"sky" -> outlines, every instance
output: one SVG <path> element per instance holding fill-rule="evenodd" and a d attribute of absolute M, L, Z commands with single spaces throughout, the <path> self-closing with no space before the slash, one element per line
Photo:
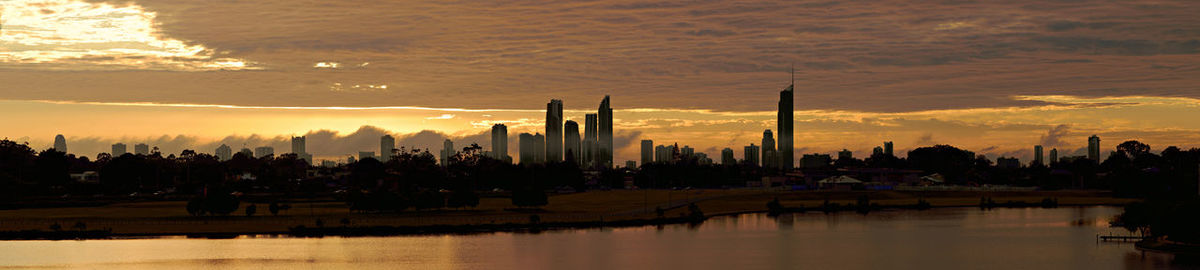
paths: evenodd
<path fill-rule="evenodd" d="M 727 146 L 740 158 L 742 146 L 760 143 L 763 130 L 774 129 L 778 91 L 789 86 L 794 68 L 796 155 L 851 150 L 861 158 L 884 141 L 894 141 L 898 152 L 936 144 L 952 144 L 990 157 L 1013 156 L 1029 161 L 1034 144 L 1060 149 L 1061 156 L 1083 154 L 1087 136 L 1098 134 L 1107 150 L 1124 140 L 1141 140 L 1157 151 L 1167 146 L 1200 147 L 1200 20 L 1200 5 L 1190 1 L 564 1 L 167 1 L 0 0 L 0 112 L 8 121 L 0 126 L 0 137 L 26 142 L 38 150 L 51 146 L 55 134 L 66 135 L 70 153 L 94 157 L 115 142 L 151 144 L 173 154 L 189 148 L 211 153 L 219 144 L 241 147 L 274 146 L 277 152 L 289 151 L 288 137 L 308 135 L 308 150 L 321 159 L 339 158 L 362 151 L 377 151 L 379 135 L 392 133 L 404 147 L 436 150 L 444 139 L 488 146 L 487 131 L 494 122 L 509 125 L 511 155 L 516 155 L 516 134 L 543 131 L 545 103 L 562 98 L 567 120 L 580 120 L 610 94 L 614 109 L 616 161 L 638 160 L 637 140 L 685 144 L 716 157 Z"/>

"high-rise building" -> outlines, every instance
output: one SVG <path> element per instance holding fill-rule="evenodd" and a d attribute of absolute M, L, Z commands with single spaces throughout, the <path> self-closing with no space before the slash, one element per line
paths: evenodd
<path fill-rule="evenodd" d="M 443 143 L 443 148 L 440 152 L 440 160 L 442 166 L 448 166 L 451 162 L 451 158 L 458 152 L 454 149 L 454 145 L 452 141 L 447 138 Z"/>
<path fill-rule="evenodd" d="M 650 163 L 654 161 L 655 154 L 654 152 L 655 148 L 652 140 L 641 140 L 641 163 L 643 166 Z"/>
<path fill-rule="evenodd" d="M 680 157 L 683 158 L 693 158 L 695 155 L 694 149 L 689 146 L 686 145 L 681 148 L 680 149 Z"/>
<path fill-rule="evenodd" d="M 275 155 L 274 154 L 274 148 L 269 146 L 261 146 L 263 147 L 258 147 L 254 149 L 254 157 L 257 158 L 262 158 Z"/>
<path fill-rule="evenodd" d="M 753 144 L 744 147 L 744 156 L 743 163 L 757 165 L 759 164 L 759 146 Z"/>
<path fill-rule="evenodd" d="M 358 158 L 359 161 L 361 161 L 369 158 L 378 160 L 375 155 L 375 151 L 359 151 Z"/>
<path fill-rule="evenodd" d="M 607 94 L 602 101 L 598 109 L 597 124 L 598 142 L 600 150 L 599 151 L 598 166 L 605 168 L 611 168 L 613 165 L 614 144 L 613 146 L 613 111 L 610 102 L 610 98 Z"/>
<path fill-rule="evenodd" d="M 312 155 L 306 151 L 306 136 L 300 136 L 296 137 L 291 137 L 291 148 L 293 154 L 297 155 L 297 158 L 305 160 L 309 165 L 313 164 Z"/>
<path fill-rule="evenodd" d="M 538 150 L 538 143 L 534 142 L 535 139 L 542 136 L 535 137 L 531 134 L 527 133 L 522 133 L 517 136 L 518 140 L 517 145 L 519 155 L 520 153 L 521 164 L 533 164 L 538 163 L 538 152 L 545 152 L 545 150 Z"/>
<path fill-rule="evenodd" d="M 761 166 L 764 168 L 780 168 L 781 162 L 778 158 L 779 158 L 776 146 L 776 142 L 770 129 L 766 129 L 763 133 L 761 148 Z"/>
<path fill-rule="evenodd" d="M 491 132 L 492 154 L 494 159 L 511 162 L 507 149 L 508 143 L 507 127 L 503 124 L 494 124 Z"/>
<path fill-rule="evenodd" d="M 535 163 L 541 164 L 547 162 L 546 156 L 545 145 L 545 136 L 536 132 L 533 136 L 533 144 L 535 160 Z"/>
<path fill-rule="evenodd" d="M 1031 165 L 1045 165 L 1043 157 L 1043 146 L 1041 145 L 1035 145 L 1034 150 L 1034 159 Z"/>
<path fill-rule="evenodd" d="M 633 169 L 637 168 L 637 162 L 632 160 L 627 160 L 625 166 L 627 169 Z"/>
<path fill-rule="evenodd" d="M 148 155 L 150 154 L 150 150 L 149 146 L 143 143 L 139 143 L 134 146 L 134 153 L 137 155 Z"/>
<path fill-rule="evenodd" d="M 1100 160 L 1100 139 L 1097 135 L 1093 135 L 1088 138 L 1088 159 L 1099 162 Z"/>
<path fill-rule="evenodd" d="M 659 145 L 655 147 L 654 154 L 656 163 L 667 163 L 671 160 L 670 156 L 670 152 L 668 147 L 663 145 Z"/>
<path fill-rule="evenodd" d="M 585 128 L 583 141 L 581 144 L 584 159 L 583 163 L 585 167 L 595 167 L 599 156 L 599 144 L 598 129 L 597 114 L 585 114 Z"/>
<path fill-rule="evenodd" d="M 67 147 L 65 137 L 61 134 L 59 134 L 55 136 L 53 149 L 54 148 L 57 152 L 67 153 Z"/>
<path fill-rule="evenodd" d="M 794 77 L 793 80 L 787 88 L 780 92 L 780 99 L 778 103 L 777 129 L 778 145 L 777 153 L 779 168 L 790 172 L 794 167 L 794 146 L 793 142 L 794 136 L 793 123 L 794 105 Z"/>
<path fill-rule="evenodd" d="M 387 162 L 394 156 L 395 144 L 395 140 L 393 136 L 387 135 L 383 135 L 380 140 L 379 161 L 383 162 Z"/>
<path fill-rule="evenodd" d="M 1058 152 L 1056 148 L 1054 148 L 1049 151 L 1049 163 L 1047 163 L 1047 165 L 1054 164 L 1052 163 L 1058 162 Z"/>
<path fill-rule="evenodd" d="M 736 161 L 734 157 L 734 150 L 730 148 L 725 148 L 721 150 L 722 165 L 735 165 Z"/>
<path fill-rule="evenodd" d="M 110 155 L 114 158 L 121 156 L 127 153 L 127 146 L 124 144 L 119 142 L 112 145 Z"/>
<path fill-rule="evenodd" d="M 552 99 L 547 105 L 545 128 L 545 146 L 546 151 L 545 155 L 548 162 L 558 162 L 562 161 L 563 149 L 563 105 L 561 100 L 556 99 Z"/>
<path fill-rule="evenodd" d="M 306 136 L 299 136 L 297 137 L 291 137 L 291 153 L 299 154 L 303 153 L 307 153 L 306 150 Z"/>
<path fill-rule="evenodd" d="M 226 161 L 232 158 L 233 155 L 231 147 L 225 144 L 221 144 L 220 146 L 215 149 L 214 153 L 220 161 Z M 124 145 L 121 145 L 122 150 L 124 150 Z M 114 150 L 116 147 L 114 144 Z"/>
<path fill-rule="evenodd" d="M 893 142 L 891 141 L 887 141 L 883 143 L 883 154 L 891 156 L 894 156 L 893 147 Z"/>
<path fill-rule="evenodd" d="M 580 156 L 581 152 L 581 140 L 578 123 L 574 121 L 567 121 L 564 123 L 563 148 L 564 159 L 578 163 L 582 160 Z"/>
<path fill-rule="evenodd" d="M 815 153 L 813 154 L 804 154 L 800 161 L 802 168 L 809 169 L 821 168 L 828 167 L 832 162 L 832 157 L 827 154 L 823 154 Z"/>
<path fill-rule="evenodd" d="M 844 159 L 853 159 L 853 152 L 847 149 L 844 149 L 838 152 L 838 158 L 839 160 Z"/>

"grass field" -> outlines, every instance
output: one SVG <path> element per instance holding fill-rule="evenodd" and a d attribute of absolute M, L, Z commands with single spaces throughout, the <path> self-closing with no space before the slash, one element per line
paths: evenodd
<path fill-rule="evenodd" d="M 235 215 L 223 217 L 194 217 L 187 214 L 184 201 L 170 201 L 118 203 L 95 207 L 49 208 L 9 210 L 0 210 L 0 230 L 48 229 L 51 224 L 58 223 L 68 228 L 77 222 L 84 222 L 89 229 L 110 228 L 118 235 L 210 233 L 218 232 L 239 233 L 270 233 L 286 231 L 288 227 L 299 225 L 314 226 L 318 218 L 327 226 L 341 226 L 344 218 L 353 226 L 372 225 L 411 226 L 428 225 L 449 225 L 528 222 L 531 214 L 537 214 L 543 222 L 617 220 L 655 217 L 655 207 L 667 209 L 667 216 L 680 215 L 688 202 L 695 202 L 708 216 L 766 210 L 766 202 L 776 197 L 787 207 L 817 207 L 826 200 L 844 205 L 852 203 L 865 194 L 875 203 L 885 206 L 913 205 L 922 198 L 935 207 L 978 206 L 981 197 L 987 196 L 998 202 L 1014 201 L 1039 202 L 1045 198 L 1055 198 L 1062 206 L 1085 205 L 1121 205 L 1133 200 L 1114 198 L 1107 192 L 1094 191 L 969 192 L 949 191 L 774 191 L 746 189 L 716 190 L 627 190 L 595 191 L 551 196 L 548 205 L 539 209 L 515 209 L 508 198 L 484 197 L 476 208 L 423 211 L 408 210 L 401 213 L 351 213 L 343 202 L 292 202 L 292 209 L 270 216 L 265 204 L 257 204 L 258 214 L 247 218 L 240 209 Z"/>

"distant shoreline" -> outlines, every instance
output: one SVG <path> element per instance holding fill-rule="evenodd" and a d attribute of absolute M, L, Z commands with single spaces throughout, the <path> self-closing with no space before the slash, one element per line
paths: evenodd
<path fill-rule="evenodd" d="M 696 203 L 705 214 L 705 218 L 761 213 L 768 213 L 766 202 L 779 198 L 784 206 L 816 213 L 824 212 L 821 204 L 826 200 L 841 207 L 835 211 L 853 212 L 854 198 L 865 196 L 873 198 L 871 211 L 920 210 L 913 205 L 922 200 L 928 202 L 927 208 L 980 207 L 980 197 L 990 197 L 998 203 L 994 208 L 1038 207 L 1043 198 L 1054 198 L 1056 207 L 1119 206 L 1134 200 L 1109 197 L 1107 192 L 1087 191 L 1039 192 L 927 192 L 859 191 L 834 192 L 808 191 L 795 192 L 728 190 L 702 190 L 684 192 L 656 190 L 652 191 L 598 191 L 552 196 L 552 203 L 540 211 L 512 212 L 502 199 L 494 198 L 474 210 L 409 211 L 398 213 L 349 213 L 340 202 L 327 202 L 310 205 L 295 203 L 295 209 L 283 216 L 239 216 L 193 217 L 182 215 L 177 202 L 147 202 L 80 208 L 0 210 L 0 234 L 5 240 L 72 239 L 70 229 L 62 229 L 63 235 L 46 238 L 48 224 L 59 223 L 64 228 L 76 222 L 84 223 L 91 229 L 110 230 L 105 234 L 97 234 L 87 239 L 119 239 L 179 236 L 201 238 L 230 238 L 247 235 L 295 237 L 475 234 L 505 232 L 536 232 L 570 229 L 611 228 L 684 224 L 697 222 L 683 217 L 688 203 Z M 672 198 L 672 203 L 641 207 L 641 202 L 648 197 L 665 196 Z M 22 238 L 17 231 L 42 231 Z M 45 215 L 76 216 L 56 218 L 37 218 Z M 663 215 L 660 219 L 653 209 L 662 207 Z M 316 226 L 317 220 L 323 220 L 323 226 Z M 535 214 L 539 221 L 530 222 Z"/>

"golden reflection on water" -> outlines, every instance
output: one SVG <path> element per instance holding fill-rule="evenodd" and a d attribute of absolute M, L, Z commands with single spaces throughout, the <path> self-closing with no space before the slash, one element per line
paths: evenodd
<path fill-rule="evenodd" d="M 610 228 L 523 233 L 347 238 L 298 238 L 259 236 L 214 240 L 177 237 L 88 241 L 0 241 L 0 268 L 191 269 L 283 269 L 306 268 L 335 269 L 707 269 L 1059 269 L 1139 269 L 1176 267 L 1180 260 L 1169 255 L 1139 253 L 1131 244 L 1096 243 L 1095 235 L 1126 232 L 1108 227 L 1107 221 L 1121 210 L 1114 208 L 1086 208 L 977 210 L 970 208 L 874 212 L 864 215 L 851 212 L 828 214 L 816 212 L 769 217 L 760 214 L 715 218 L 699 226 L 675 225 L 656 227 Z"/>

